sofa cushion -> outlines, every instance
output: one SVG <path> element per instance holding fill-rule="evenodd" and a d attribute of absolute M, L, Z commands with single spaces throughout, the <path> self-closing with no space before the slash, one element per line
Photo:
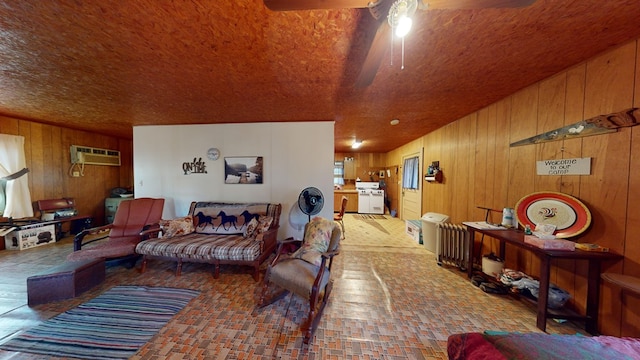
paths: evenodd
<path fill-rule="evenodd" d="M 244 238 L 249 238 L 254 240 L 258 238 L 259 240 L 259 235 L 269 230 L 273 221 L 273 218 L 269 216 L 260 216 L 260 220 L 254 219 L 256 218 L 252 219 L 246 228 L 243 234 Z"/>
<path fill-rule="evenodd" d="M 273 221 L 273 218 L 269 216 L 260 216 L 259 221 L 259 225 L 256 230 L 258 234 L 263 233 L 270 229 L 271 225 Z"/>
<path fill-rule="evenodd" d="M 246 238 L 252 238 L 256 235 L 256 231 L 258 227 L 259 223 L 257 219 L 253 218 L 249 223 L 245 229 L 243 236 Z"/>
<path fill-rule="evenodd" d="M 192 205 L 190 212 L 194 219 L 195 231 L 202 234 L 243 234 L 250 221 L 254 218 L 259 218 L 260 215 L 270 215 L 271 207 L 275 206 L 274 204 L 258 203 L 229 203 L 207 202 L 198 202 Z"/>
<path fill-rule="evenodd" d="M 194 259 L 206 261 L 211 260 L 245 260 L 250 261 L 254 260 L 261 254 L 262 244 L 251 239 L 245 239 L 242 234 L 220 235 L 214 236 L 206 234 L 192 233 L 187 235 L 170 238 L 165 238 L 153 239 L 141 242 L 136 248 L 136 253 L 146 255 L 188 259 Z"/>
<path fill-rule="evenodd" d="M 115 239 L 109 239 L 92 243 L 85 247 L 83 247 L 81 251 L 76 251 L 72 252 L 67 256 L 67 260 L 72 261 L 76 261 L 99 258 L 108 259 L 116 258 L 134 254 L 134 250 L 140 241 L 140 236 L 132 236 L 130 237 L 126 237 Z"/>
<path fill-rule="evenodd" d="M 189 234 L 195 231 L 193 223 L 193 219 L 191 215 L 187 216 L 170 220 L 160 220 L 159 224 L 162 231 L 162 237 L 167 238 Z"/>

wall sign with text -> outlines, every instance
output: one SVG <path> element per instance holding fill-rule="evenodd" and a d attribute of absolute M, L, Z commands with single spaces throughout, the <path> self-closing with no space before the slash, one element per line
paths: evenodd
<path fill-rule="evenodd" d="M 537 161 L 536 166 L 537 175 L 591 175 L 591 158 L 572 158 L 570 159 L 557 159 Z"/>
<path fill-rule="evenodd" d="M 202 161 L 202 157 L 198 158 L 194 157 L 192 162 L 183 162 L 182 167 L 182 169 L 184 173 L 184 175 L 195 174 L 205 174 L 207 173 L 206 169 L 206 165 L 204 161 Z"/>

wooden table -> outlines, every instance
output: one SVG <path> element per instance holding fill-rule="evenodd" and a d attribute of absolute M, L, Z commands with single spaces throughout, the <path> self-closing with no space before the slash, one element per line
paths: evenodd
<path fill-rule="evenodd" d="M 537 327 L 546 332 L 546 321 L 550 314 L 547 308 L 550 279 L 551 260 L 556 259 L 582 260 L 588 262 L 586 316 L 566 315 L 553 313 L 553 318 L 561 318 L 582 319 L 586 321 L 585 330 L 591 334 L 597 334 L 597 328 L 599 300 L 599 294 L 601 271 L 601 261 L 621 260 L 623 256 L 610 252 L 583 251 L 578 249 L 574 251 L 558 250 L 547 250 L 525 243 L 523 231 L 511 229 L 503 230 L 477 228 L 473 223 L 464 223 L 467 227 L 471 238 L 468 255 L 468 277 L 473 276 L 473 269 L 474 239 L 477 232 L 496 239 L 500 241 L 500 256 L 504 259 L 506 243 L 526 250 L 537 256 L 540 260 L 539 291 L 537 303 Z"/>

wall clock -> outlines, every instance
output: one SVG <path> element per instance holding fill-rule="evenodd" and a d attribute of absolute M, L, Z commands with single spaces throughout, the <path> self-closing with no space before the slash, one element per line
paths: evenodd
<path fill-rule="evenodd" d="M 220 153 L 219 149 L 215 148 L 209 148 L 207 152 L 207 157 L 211 160 L 216 160 L 219 158 L 220 154 Z"/>

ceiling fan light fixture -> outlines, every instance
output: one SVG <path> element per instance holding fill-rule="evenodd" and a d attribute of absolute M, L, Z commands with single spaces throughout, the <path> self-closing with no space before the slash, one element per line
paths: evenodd
<path fill-rule="evenodd" d="M 353 148 L 351 149 L 357 149 L 362 145 L 362 141 L 354 140 L 354 142 L 353 142 L 351 147 Z"/>
<path fill-rule="evenodd" d="M 410 17 L 406 16 L 401 16 L 398 21 L 396 26 L 395 31 L 396 36 L 402 38 L 407 35 L 410 31 L 412 26 L 412 20 Z"/>
<path fill-rule="evenodd" d="M 391 35 L 392 39 L 391 43 L 391 65 L 393 65 L 393 38 L 394 34 L 402 40 L 402 62 L 401 69 L 404 69 L 404 38 L 409 32 L 411 30 L 412 22 L 411 16 L 415 13 L 418 5 L 418 0 L 396 0 L 390 7 L 387 19 L 392 30 Z"/>
<path fill-rule="evenodd" d="M 407 18 L 410 21 L 411 16 L 415 13 L 418 5 L 416 0 L 396 0 L 391 6 L 387 17 L 389 25 L 397 32 L 401 22 L 405 22 Z M 410 24 L 409 27 L 410 30 Z"/>

